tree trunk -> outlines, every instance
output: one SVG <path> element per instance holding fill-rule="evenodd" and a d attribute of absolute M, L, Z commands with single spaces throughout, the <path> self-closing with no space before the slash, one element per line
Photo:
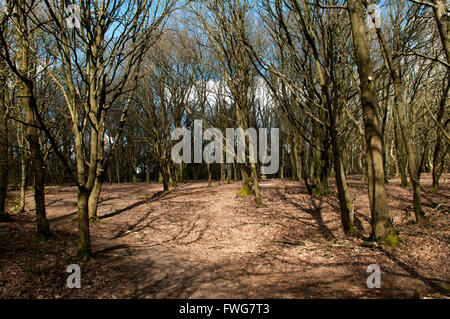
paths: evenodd
<path fill-rule="evenodd" d="M 8 134 L 7 111 L 7 88 L 6 77 L 3 72 L 5 68 L 3 60 L 0 64 L 2 70 L 0 70 L 0 137 L 0 214 L 6 212 L 6 199 L 8 187 Z"/>
<path fill-rule="evenodd" d="M 102 185 L 103 183 L 100 182 L 100 177 L 97 177 L 94 182 L 94 186 L 89 196 L 88 202 L 89 220 L 92 221 L 96 221 L 98 220 L 97 213 L 98 203 L 101 191 Z"/>
<path fill-rule="evenodd" d="M 384 183 L 384 176 L 382 154 L 382 142 L 380 134 L 380 128 L 377 115 L 377 99 L 373 66 L 370 55 L 366 33 L 366 25 L 363 13 L 363 5 L 362 1 L 356 0 L 347 0 L 350 18 L 355 56 L 360 80 L 361 103 L 362 103 L 365 132 L 368 173 L 368 184 L 369 198 L 371 210 L 372 239 L 378 241 L 394 246 L 398 243 L 398 237 L 394 229 L 390 215 L 386 195 Z"/>
<path fill-rule="evenodd" d="M 439 187 L 439 181 L 440 177 L 444 170 L 446 158 L 447 153 L 445 147 L 443 147 L 442 139 L 443 137 L 442 131 L 438 128 L 436 128 L 436 141 L 433 153 L 432 164 L 433 162 L 432 173 L 433 180 L 432 189 L 432 193 L 437 195 Z M 445 110 L 447 105 L 447 94 L 449 90 L 450 86 L 450 78 L 447 77 L 447 84 L 440 102 L 438 113 L 436 118 L 439 123 L 448 123 L 446 114 Z M 444 129 L 447 125 L 443 125 Z"/>
<path fill-rule="evenodd" d="M 246 168 L 244 164 L 242 164 L 244 163 L 240 164 L 240 170 L 241 174 L 242 182 L 241 188 L 238 193 L 242 196 L 245 197 L 251 195 L 252 193 L 250 186 L 250 183 Z"/>
<path fill-rule="evenodd" d="M 377 28 L 377 34 L 381 47 L 383 53 L 383 57 L 391 78 L 394 84 L 394 100 L 395 108 L 398 118 L 398 122 L 408 158 L 408 165 L 413 192 L 413 202 L 414 210 L 417 222 L 421 225 L 427 224 L 427 220 L 421 205 L 421 196 L 419 171 L 420 167 L 417 164 L 416 152 L 411 137 L 411 133 L 407 125 L 406 108 L 405 103 L 403 98 L 404 88 L 403 80 L 396 67 L 393 60 L 392 55 L 388 47 L 384 36 L 379 28 Z"/>
<path fill-rule="evenodd" d="M 179 176 L 178 181 L 180 183 L 184 183 L 184 165 L 182 162 L 180 164 L 179 162 L 178 171 Z"/>
<path fill-rule="evenodd" d="M 258 175 L 256 163 L 251 163 L 251 167 L 253 184 L 255 193 L 255 199 L 257 207 L 261 207 L 263 206 L 260 192 L 259 183 L 259 177 Z"/>
<path fill-rule="evenodd" d="M 146 183 L 150 183 L 150 165 L 148 162 L 146 169 Z"/>
<path fill-rule="evenodd" d="M 284 179 L 285 163 L 285 151 L 283 145 L 281 147 L 281 162 L 279 176 L 282 181 Z"/>
<path fill-rule="evenodd" d="M 419 175 L 415 150 L 412 144 L 411 135 L 406 125 L 407 118 L 406 117 L 405 107 L 402 96 L 403 92 L 403 86 L 398 78 L 394 83 L 395 91 L 395 103 L 399 121 L 399 125 L 401 130 L 401 134 L 403 138 L 403 141 L 406 147 L 406 151 L 408 158 L 408 165 L 413 192 L 413 203 L 416 220 L 420 225 L 424 225 L 428 223 L 423 210 L 421 203 L 421 193 Z"/>
<path fill-rule="evenodd" d="M 20 194 L 21 192 L 20 201 L 20 212 L 24 212 L 26 203 L 25 201 L 26 199 L 27 176 L 27 165 L 26 152 L 25 147 L 22 148 L 21 165 L 21 177 Z"/>
<path fill-rule="evenodd" d="M 25 108 L 26 116 L 26 121 L 29 125 L 26 130 L 26 137 L 30 145 L 32 168 L 33 166 L 34 180 L 34 196 L 36 211 L 37 231 L 39 235 L 46 238 L 50 236 L 50 230 L 48 221 L 46 216 L 45 199 L 45 165 L 39 142 L 39 135 L 35 126 L 37 122 L 33 110 L 36 107 L 34 98 L 32 85 L 23 83 L 21 91 L 22 100 Z"/>
<path fill-rule="evenodd" d="M 328 155 L 328 151 L 320 151 L 315 148 L 313 152 L 314 158 L 313 173 L 314 173 L 313 177 L 314 183 L 312 189 L 313 195 L 317 196 L 321 196 L 326 195 L 330 193 L 329 182 L 329 167 L 330 165 Z"/>
<path fill-rule="evenodd" d="M 450 64 L 450 37 L 449 35 L 450 31 L 450 27 L 449 25 L 450 21 L 448 15 L 448 10 L 446 0 L 433 0 L 434 5 L 433 10 L 438 29 L 446 58 L 448 63 Z"/>
<path fill-rule="evenodd" d="M 398 125 L 398 117 L 395 111 L 394 114 L 394 135 L 395 141 L 396 159 L 399 172 L 401 181 L 401 186 L 403 187 L 407 187 L 409 186 L 408 177 L 407 179 L 406 169 L 407 161 L 405 155 L 404 144 L 400 135 Z"/>
<path fill-rule="evenodd" d="M 345 234 L 352 235 L 354 230 L 353 223 L 353 211 L 352 202 L 349 195 L 345 172 L 340 150 L 337 138 L 337 134 L 335 126 L 335 121 L 334 117 L 333 112 L 330 112 L 330 118 L 331 122 L 330 133 L 332 145 L 334 164 L 335 176 L 336 184 L 338 192 L 338 196 L 340 207 L 341 217 L 341 221 Z"/>
<path fill-rule="evenodd" d="M 78 211 L 79 233 L 78 258 L 83 260 L 87 260 L 91 255 L 91 247 L 89 225 L 89 213 L 88 208 L 89 192 L 85 187 L 80 187 L 78 193 L 78 198 L 77 207 Z"/>
<path fill-rule="evenodd" d="M 163 186 L 163 190 L 164 192 L 169 191 L 169 180 L 168 171 L 165 165 L 166 164 L 160 164 L 160 173 L 159 171 L 160 177 L 160 181 L 162 182 Z"/>
<path fill-rule="evenodd" d="M 34 195 L 36 211 L 36 218 L 38 235 L 46 238 L 50 236 L 50 229 L 48 221 L 46 217 L 45 202 L 45 165 L 39 141 L 39 134 L 36 128 L 37 124 L 36 116 L 34 112 L 38 110 L 34 93 L 34 85 L 33 81 L 27 78 L 31 67 L 30 63 L 28 47 L 30 43 L 27 21 L 27 16 L 20 14 L 18 17 L 18 30 L 17 35 L 18 39 L 17 52 L 17 58 L 20 71 L 25 77 L 20 80 L 20 84 L 19 95 L 25 111 L 25 122 L 29 125 L 26 129 L 26 138 L 30 145 L 31 159 L 34 175 Z"/>
<path fill-rule="evenodd" d="M 116 172 L 116 179 L 117 183 L 120 183 L 121 182 L 120 175 L 120 170 L 118 158 L 116 156 L 116 166 L 115 164 Z"/>
<path fill-rule="evenodd" d="M 299 134 L 295 133 L 294 137 L 293 148 L 293 152 L 295 163 L 295 180 L 301 181 L 302 179 L 302 162 L 300 154 L 301 150 L 301 138 Z"/>
<path fill-rule="evenodd" d="M 220 181 L 223 182 L 224 182 L 226 178 L 225 169 L 224 163 L 220 163 Z"/>
<path fill-rule="evenodd" d="M 291 167 L 291 172 L 292 176 L 291 177 L 293 181 L 297 180 L 296 165 L 294 153 L 294 149 L 293 142 L 290 141 L 289 143 L 289 147 L 290 153 L 289 151 L 289 156 Z"/>
<path fill-rule="evenodd" d="M 208 186 L 206 187 L 210 188 L 212 184 L 211 168 L 209 163 L 207 163 L 207 168 L 208 182 Z"/>
<path fill-rule="evenodd" d="M 132 169 L 133 167 L 132 179 L 132 183 L 135 184 L 137 183 L 137 171 L 136 158 L 134 157 L 132 161 L 133 162 Z"/>

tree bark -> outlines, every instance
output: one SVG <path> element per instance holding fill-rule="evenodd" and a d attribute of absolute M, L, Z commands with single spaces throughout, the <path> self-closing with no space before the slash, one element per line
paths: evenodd
<path fill-rule="evenodd" d="M 25 144 L 22 149 L 21 156 L 21 176 L 20 195 L 21 193 L 20 200 L 20 207 L 19 211 L 22 212 L 26 211 L 25 210 L 26 202 L 26 197 L 27 177 L 27 157 L 25 148 Z"/>
<path fill-rule="evenodd" d="M 394 84 L 394 97 L 395 111 L 397 114 L 398 122 L 408 158 L 408 166 L 413 192 L 413 203 L 416 220 L 420 225 L 424 225 L 428 223 L 421 204 L 420 176 L 419 171 L 420 168 L 417 164 L 416 151 L 411 138 L 411 134 L 410 130 L 407 126 L 406 107 L 403 97 L 404 89 L 403 79 L 397 70 L 393 60 L 392 55 L 388 47 L 380 28 L 377 28 L 377 34 L 381 47 L 386 66 L 387 67 L 391 78 Z"/>
<path fill-rule="evenodd" d="M 88 260 L 91 255 L 91 248 L 89 218 L 88 202 L 90 193 L 89 190 L 83 187 L 79 187 L 78 195 L 77 208 L 78 212 L 79 232 L 78 254 L 78 258 L 84 260 Z"/>
<path fill-rule="evenodd" d="M 89 220 L 92 221 L 96 221 L 98 220 L 97 213 L 98 203 L 103 183 L 101 182 L 100 181 L 100 177 L 97 177 L 94 182 L 94 186 L 89 196 L 88 202 Z"/>
<path fill-rule="evenodd" d="M 450 22 L 446 0 L 434 0 L 433 3 L 434 3 L 433 10 L 434 14 L 441 40 L 448 64 L 450 64 L 450 25 L 449 27 Z"/>
<path fill-rule="evenodd" d="M 404 152 L 405 154 L 404 144 L 399 132 L 398 123 L 398 117 L 395 111 L 394 114 L 393 118 L 394 122 L 394 134 L 395 144 L 396 158 L 397 166 L 399 171 L 401 182 L 401 186 L 403 187 L 407 187 L 409 186 L 408 177 L 407 179 L 406 168 L 407 162 Z"/>
<path fill-rule="evenodd" d="M 300 154 L 301 148 L 301 139 L 300 135 L 296 132 L 295 134 L 294 132 L 293 152 L 295 163 L 295 180 L 301 181 L 302 179 L 302 162 Z"/>
<path fill-rule="evenodd" d="M 365 132 L 368 172 L 368 187 L 371 212 L 372 234 L 371 239 L 382 242 L 395 246 L 398 242 L 398 237 L 394 229 L 390 215 L 386 195 L 384 183 L 384 176 L 382 154 L 382 143 L 379 124 L 377 114 L 377 99 L 373 66 L 370 55 L 366 33 L 366 26 L 363 14 L 363 5 L 362 1 L 356 0 L 348 0 L 347 2 L 351 26 L 354 50 L 360 81 L 361 103 L 362 103 Z"/>
<path fill-rule="evenodd" d="M 21 9 L 14 8 L 17 21 L 16 29 L 17 43 L 16 56 L 18 69 L 12 68 L 19 77 L 19 96 L 25 111 L 25 121 L 28 125 L 26 129 L 26 138 L 30 145 L 31 159 L 34 175 L 34 195 L 36 211 L 36 218 L 38 235 L 46 238 L 51 235 L 48 221 L 46 217 L 45 204 L 45 165 L 43 156 L 41 152 L 41 146 L 39 140 L 39 134 L 36 127 L 37 123 L 35 112 L 38 112 L 34 88 L 34 81 L 31 77 L 32 66 L 29 56 L 28 48 L 31 44 L 30 34 L 28 26 L 27 16 L 17 11 Z M 24 8 L 24 1 L 22 0 L 15 4 L 20 8 Z M 12 64 L 11 60 L 7 60 L 8 64 Z M 8 48 L 3 49 L 8 50 Z"/>
<path fill-rule="evenodd" d="M 7 91 L 6 75 L 3 70 L 5 70 L 6 67 L 3 59 L 0 63 L 0 106 L 0 214 L 5 213 L 6 211 L 6 201 L 8 186 L 8 128 L 7 115 L 8 111 L 7 100 Z"/>

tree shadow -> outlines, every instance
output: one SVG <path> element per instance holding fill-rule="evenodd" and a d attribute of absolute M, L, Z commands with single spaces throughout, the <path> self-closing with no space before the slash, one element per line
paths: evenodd
<path fill-rule="evenodd" d="M 332 231 L 328 228 L 323 219 L 322 214 L 322 208 L 323 198 L 317 198 L 319 202 L 316 204 L 316 198 L 305 191 L 303 192 L 298 191 L 297 194 L 307 195 L 310 202 L 309 207 L 301 202 L 294 201 L 281 192 L 280 188 L 272 187 L 265 187 L 261 190 L 269 191 L 272 195 L 276 196 L 284 202 L 289 204 L 299 210 L 308 213 L 312 217 L 315 222 L 316 227 L 318 228 L 322 235 L 322 237 L 329 241 L 336 238 Z M 293 216 L 286 212 L 282 212 L 299 221 L 301 220 L 297 216 Z M 290 189 L 292 192 L 292 186 Z"/>
<path fill-rule="evenodd" d="M 396 256 L 387 250 L 380 246 L 380 251 L 384 253 L 384 255 L 401 267 L 404 270 L 412 277 L 421 281 L 431 288 L 445 294 L 450 295 L 450 290 L 443 288 L 441 284 L 450 285 L 450 281 L 446 281 L 436 278 L 431 278 L 425 277 L 421 275 L 411 266 L 402 261 Z"/>
<path fill-rule="evenodd" d="M 165 195 L 164 192 L 156 192 L 151 198 L 138 201 L 122 209 L 117 210 L 114 212 L 100 216 L 99 215 L 99 220 L 109 218 L 123 213 L 150 202 L 153 202 L 161 198 Z"/>

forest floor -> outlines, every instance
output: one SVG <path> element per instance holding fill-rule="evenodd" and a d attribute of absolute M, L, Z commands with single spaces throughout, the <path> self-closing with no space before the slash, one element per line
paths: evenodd
<path fill-rule="evenodd" d="M 341 228 L 338 202 L 335 194 L 319 197 L 309 196 L 303 183 L 285 180 L 267 180 L 261 182 L 262 196 L 265 207 L 257 209 L 253 197 L 242 198 L 236 195 L 240 187 L 239 181 L 231 184 L 215 182 L 210 189 L 204 181 L 185 183 L 164 194 L 160 184 L 104 184 L 98 211 L 100 222 L 91 224 L 92 247 L 95 257 L 86 262 L 78 262 L 81 267 L 81 289 L 66 288 L 66 266 L 76 262 L 73 257 L 76 253 L 77 239 L 76 188 L 66 186 L 47 186 L 46 191 L 47 212 L 53 234 L 53 239 L 42 242 L 36 237 L 31 191 L 27 195 L 29 212 L 12 215 L 12 221 L 0 223 L 0 298 L 411 298 L 418 295 L 428 298 L 449 298 L 450 270 L 450 175 L 443 176 L 439 195 L 431 195 L 431 175 L 424 174 L 421 181 L 423 186 L 423 206 L 431 221 L 429 227 L 420 227 L 414 223 L 411 188 L 401 188 L 398 179 L 391 179 L 387 189 L 390 211 L 401 241 L 397 247 L 366 247 L 362 239 L 370 233 L 370 215 L 366 184 L 358 176 L 350 176 L 349 183 L 355 206 L 355 225 L 357 236 L 346 239 Z M 368 289 L 366 282 L 368 276 L 367 267 L 371 264 L 378 264 L 381 269 L 381 289 Z"/>

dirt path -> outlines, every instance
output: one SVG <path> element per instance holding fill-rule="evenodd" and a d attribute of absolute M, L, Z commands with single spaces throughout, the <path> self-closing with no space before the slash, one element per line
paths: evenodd
<path fill-rule="evenodd" d="M 291 181 L 269 180 L 261 183 L 265 207 L 256 210 L 252 196 L 244 199 L 236 195 L 240 183 L 226 184 L 215 183 L 212 188 L 207 188 L 207 182 L 192 182 L 182 185 L 160 197 L 153 196 L 162 189 L 159 184 L 136 184 L 104 185 L 98 213 L 101 222 L 93 224 L 91 229 L 93 250 L 97 252 L 96 259 L 83 264 L 82 288 L 74 292 L 64 287 L 66 275 L 56 276 L 61 283 L 49 283 L 53 290 L 40 289 L 42 296 L 56 290 L 59 297 L 158 298 L 354 298 L 392 297 L 411 298 L 417 289 L 429 297 L 445 297 L 445 293 L 437 290 L 449 283 L 449 196 L 435 196 L 425 193 L 425 206 L 434 221 L 431 227 L 422 229 L 415 225 L 409 191 L 398 186 L 398 181 L 393 180 L 388 187 L 392 215 L 403 242 L 396 248 L 364 248 L 360 239 L 346 239 L 341 230 L 337 200 L 332 196 L 313 198 L 307 194 L 303 184 Z M 75 200 L 75 189 L 70 187 L 48 187 L 47 202 L 52 228 L 71 239 L 68 246 L 74 254 L 77 228 Z M 364 184 L 354 177 L 350 182 L 355 199 L 356 226 L 359 236 L 367 236 L 370 230 L 367 194 Z M 382 274 L 382 289 L 368 289 L 366 267 L 371 264 L 379 264 Z M 450 183 L 446 181 L 442 186 L 446 195 Z M 5 265 L 0 264 L 1 273 L 5 275 Z M 7 283 L 2 290 L 0 278 L 0 293 L 6 291 Z"/>

